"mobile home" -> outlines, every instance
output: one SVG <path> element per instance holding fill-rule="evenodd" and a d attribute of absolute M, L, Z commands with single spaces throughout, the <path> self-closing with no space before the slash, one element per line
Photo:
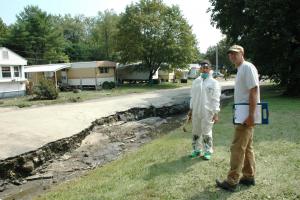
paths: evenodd
<path fill-rule="evenodd" d="M 116 78 L 115 79 L 116 73 L 116 63 L 111 61 L 92 61 L 90 62 L 77 62 L 71 63 L 71 68 L 67 69 L 65 73 L 66 77 L 63 81 L 62 83 L 71 86 L 79 87 L 91 86 L 97 88 L 97 87 L 102 85 L 105 81 L 111 82 L 115 82 Z"/>
<path fill-rule="evenodd" d="M 115 75 L 116 63 L 109 61 L 92 61 L 88 62 L 84 62 L 64 63 L 54 64 L 36 65 L 28 66 L 24 69 L 28 77 L 29 81 L 33 83 L 33 85 L 37 84 L 40 80 L 45 78 L 48 79 L 53 80 L 57 87 L 59 86 L 82 87 L 80 88 L 87 87 L 91 87 L 96 88 L 102 85 L 104 81 L 115 82 Z"/>
<path fill-rule="evenodd" d="M 144 67 L 142 64 L 143 63 L 134 63 L 132 64 L 123 65 L 123 64 L 118 65 L 117 70 L 117 79 L 119 83 L 123 83 L 124 81 L 131 82 L 146 82 L 149 80 L 150 72 L 146 69 Z M 156 71 L 156 72 L 152 77 L 152 79 L 158 79 L 158 71 Z"/>
<path fill-rule="evenodd" d="M 64 73 L 67 68 L 70 68 L 70 63 L 62 63 L 58 64 L 52 64 L 36 65 L 26 66 L 25 68 L 25 72 L 30 85 L 34 85 L 38 84 L 41 79 L 45 79 L 52 80 L 54 84 L 58 87 L 58 85 L 62 83 L 62 81 L 66 78 Z"/>

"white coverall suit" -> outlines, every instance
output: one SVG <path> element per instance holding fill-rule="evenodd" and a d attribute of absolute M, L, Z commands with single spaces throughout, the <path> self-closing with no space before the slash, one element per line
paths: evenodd
<path fill-rule="evenodd" d="M 220 103 L 221 89 L 219 84 L 217 80 L 213 79 L 212 75 L 212 71 L 210 71 L 208 78 L 204 79 L 200 76 L 193 81 L 191 92 L 190 108 L 192 111 L 192 124 L 193 130 L 192 128 L 193 140 L 192 145 L 194 150 L 203 150 L 206 152 L 213 153 L 212 136 L 212 129 L 214 122 L 212 121 L 214 114 L 217 114 L 220 110 Z"/>

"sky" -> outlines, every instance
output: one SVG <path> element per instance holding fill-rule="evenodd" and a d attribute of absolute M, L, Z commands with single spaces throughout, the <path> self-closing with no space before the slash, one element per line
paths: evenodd
<path fill-rule="evenodd" d="M 133 2 L 138 2 L 138 0 L 1 0 L 0 15 L 5 24 L 10 25 L 16 21 L 16 15 L 23 11 L 25 6 L 32 5 L 37 6 L 49 14 L 59 15 L 70 14 L 73 16 L 81 14 L 88 17 L 92 17 L 97 15 L 98 11 L 104 11 L 107 9 L 112 9 L 119 14 L 125 11 L 126 6 Z M 192 32 L 196 35 L 198 42 L 198 46 L 202 54 L 205 53 L 208 47 L 216 45 L 223 37 L 220 31 L 210 24 L 210 14 L 206 12 L 210 5 L 209 0 L 163 0 L 166 5 L 178 5 L 184 16 L 192 27 Z"/>

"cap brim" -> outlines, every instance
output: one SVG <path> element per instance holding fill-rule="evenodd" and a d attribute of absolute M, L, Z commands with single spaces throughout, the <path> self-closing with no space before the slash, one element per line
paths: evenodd
<path fill-rule="evenodd" d="M 227 52 L 227 53 L 236 52 L 237 52 L 237 53 L 241 51 L 237 49 L 229 49 Z"/>

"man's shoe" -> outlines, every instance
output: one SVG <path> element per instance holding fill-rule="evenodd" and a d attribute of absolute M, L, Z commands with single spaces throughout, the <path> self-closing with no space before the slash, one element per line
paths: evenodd
<path fill-rule="evenodd" d="M 250 185 L 255 186 L 255 179 L 253 178 L 241 178 L 239 182 L 239 184 L 242 184 L 248 186 L 252 186 Z"/>
<path fill-rule="evenodd" d="M 203 156 L 203 159 L 206 160 L 210 160 L 211 158 L 211 153 L 209 152 L 205 152 Z"/>
<path fill-rule="evenodd" d="M 201 150 L 194 150 L 190 155 L 191 158 L 193 158 L 197 157 L 201 155 Z"/>
<path fill-rule="evenodd" d="M 237 186 L 238 185 L 232 185 L 230 184 L 226 181 L 224 181 L 222 182 L 217 179 L 216 182 L 216 186 L 225 190 L 233 192 L 236 190 Z"/>

